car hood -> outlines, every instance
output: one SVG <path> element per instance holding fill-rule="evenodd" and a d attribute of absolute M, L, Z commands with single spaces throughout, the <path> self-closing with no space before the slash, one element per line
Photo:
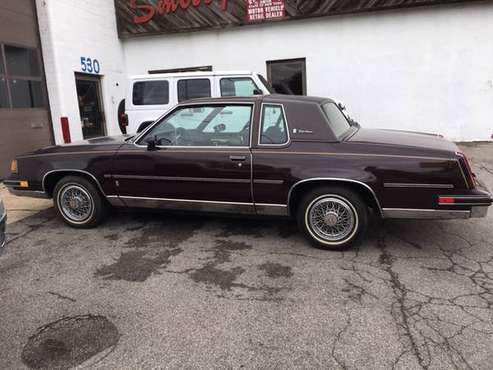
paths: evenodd
<path fill-rule="evenodd" d="M 100 137 L 84 140 L 77 141 L 70 144 L 64 144 L 60 146 L 66 146 L 89 145 L 112 145 L 124 143 L 127 139 L 131 137 L 131 135 L 120 135 L 116 136 L 108 136 Z"/>
<path fill-rule="evenodd" d="M 115 150 L 115 151 L 131 137 L 131 135 L 120 135 L 118 136 L 109 136 L 77 141 L 67 144 L 63 144 L 52 146 L 45 147 L 37 150 L 33 152 L 23 154 L 19 157 L 55 153 L 64 153 L 76 151 L 87 150 Z"/>
<path fill-rule="evenodd" d="M 348 141 L 352 143 L 359 143 L 392 146 L 396 147 L 401 146 L 427 149 L 451 152 L 455 152 L 458 151 L 458 147 L 452 142 L 439 135 L 419 132 L 381 129 L 359 129 Z"/>

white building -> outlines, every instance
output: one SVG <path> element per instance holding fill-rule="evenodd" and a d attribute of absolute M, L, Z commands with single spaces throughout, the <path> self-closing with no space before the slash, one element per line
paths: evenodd
<path fill-rule="evenodd" d="M 383 10 L 367 9 L 337 9 L 333 12 L 349 14 L 333 15 L 328 1 L 310 1 L 272 0 L 272 13 L 258 5 L 260 1 L 136 0 L 36 0 L 49 99 L 56 143 L 63 143 L 61 119 L 67 117 L 72 141 L 98 133 L 92 128 L 81 129 L 81 110 L 103 111 L 101 134 L 120 134 L 117 122 L 118 103 L 125 97 L 128 76 L 152 71 L 207 66 L 217 70 L 251 70 L 271 77 L 274 85 L 293 87 L 297 92 L 337 98 L 345 102 L 350 113 L 365 127 L 392 128 L 443 133 L 448 138 L 459 141 L 490 140 L 493 132 L 493 2 L 464 1 L 457 3 Z M 99 83 L 101 87 L 100 107 L 79 105 L 77 89 L 94 97 Z M 149 4 L 168 6 L 174 3 L 178 6 L 175 12 L 159 14 Z M 152 20 L 135 24 L 133 17 L 151 15 L 155 13 Z M 258 16 L 273 19 L 243 27 L 233 27 L 250 23 Z M 406 2 L 432 5 L 436 0 Z M 298 7 L 301 13 L 293 16 L 292 7 Z M 396 4 L 389 0 L 386 6 L 395 8 Z M 198 25 L 201 32 L 188 32 Z M 302 9 L 307 4 L 312 4 L 312 9 Z M 305 19 L 285 19 L 292 16 Z M 299 80 L 288 81 L 293 76 Z"/>

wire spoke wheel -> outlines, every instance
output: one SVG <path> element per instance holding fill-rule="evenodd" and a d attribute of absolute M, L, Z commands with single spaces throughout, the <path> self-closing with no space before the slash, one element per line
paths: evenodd
<path fill-rule="evenodd" d="M 94 211 L 94 202 L 92 197 L 87 190 L 80 186 L 75 184 L 69 184 L 63 188 L 59 194 L 59 203 L 60 209 L 64 216 L 71 221 L 80 223 L 89 219 L 92 215 Z"/>
<path fill-rule="evenodd" d="M 357 215 L 353 207 L 345 198 L 327 195 L 316 199 L 310 206 L 307 211 L 306 217 L 309 227 L 316 236 L 325 242 L 332 243 L 336 243 L 344 241 L 353 235 L 357 224 Z"/>

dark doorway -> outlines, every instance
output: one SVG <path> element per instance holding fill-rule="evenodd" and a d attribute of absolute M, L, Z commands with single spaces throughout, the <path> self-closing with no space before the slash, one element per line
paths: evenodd
<path fill-rule="evenodd" d="M 104 114 L 101 96 L 100 78 L 96 76 L 89 76 L 78 74 L 76 74 L 76 85 L 81 123 L 82 124 L 83 138 L 87 139 L 101 136 L 105 136 L 105 129 Z"/>
<path fill-rule="evenodd" d="M 270 61 L 267 62 L 267 70 L 268 80 L 276 92 L 280 94 L 297 95 L 306 95 L 306 65 L 305 58 L 298 59 L 294 59 Z"/>

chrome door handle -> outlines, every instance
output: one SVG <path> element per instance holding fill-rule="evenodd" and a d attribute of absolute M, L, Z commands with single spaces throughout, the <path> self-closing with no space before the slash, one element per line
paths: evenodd
<path fill-rule="evenodd" d="M 246 160 L 246 156 L 238 156 L 232 155 L 229 157 L 231 161 L 240 162 L 244 161 Z"/>

